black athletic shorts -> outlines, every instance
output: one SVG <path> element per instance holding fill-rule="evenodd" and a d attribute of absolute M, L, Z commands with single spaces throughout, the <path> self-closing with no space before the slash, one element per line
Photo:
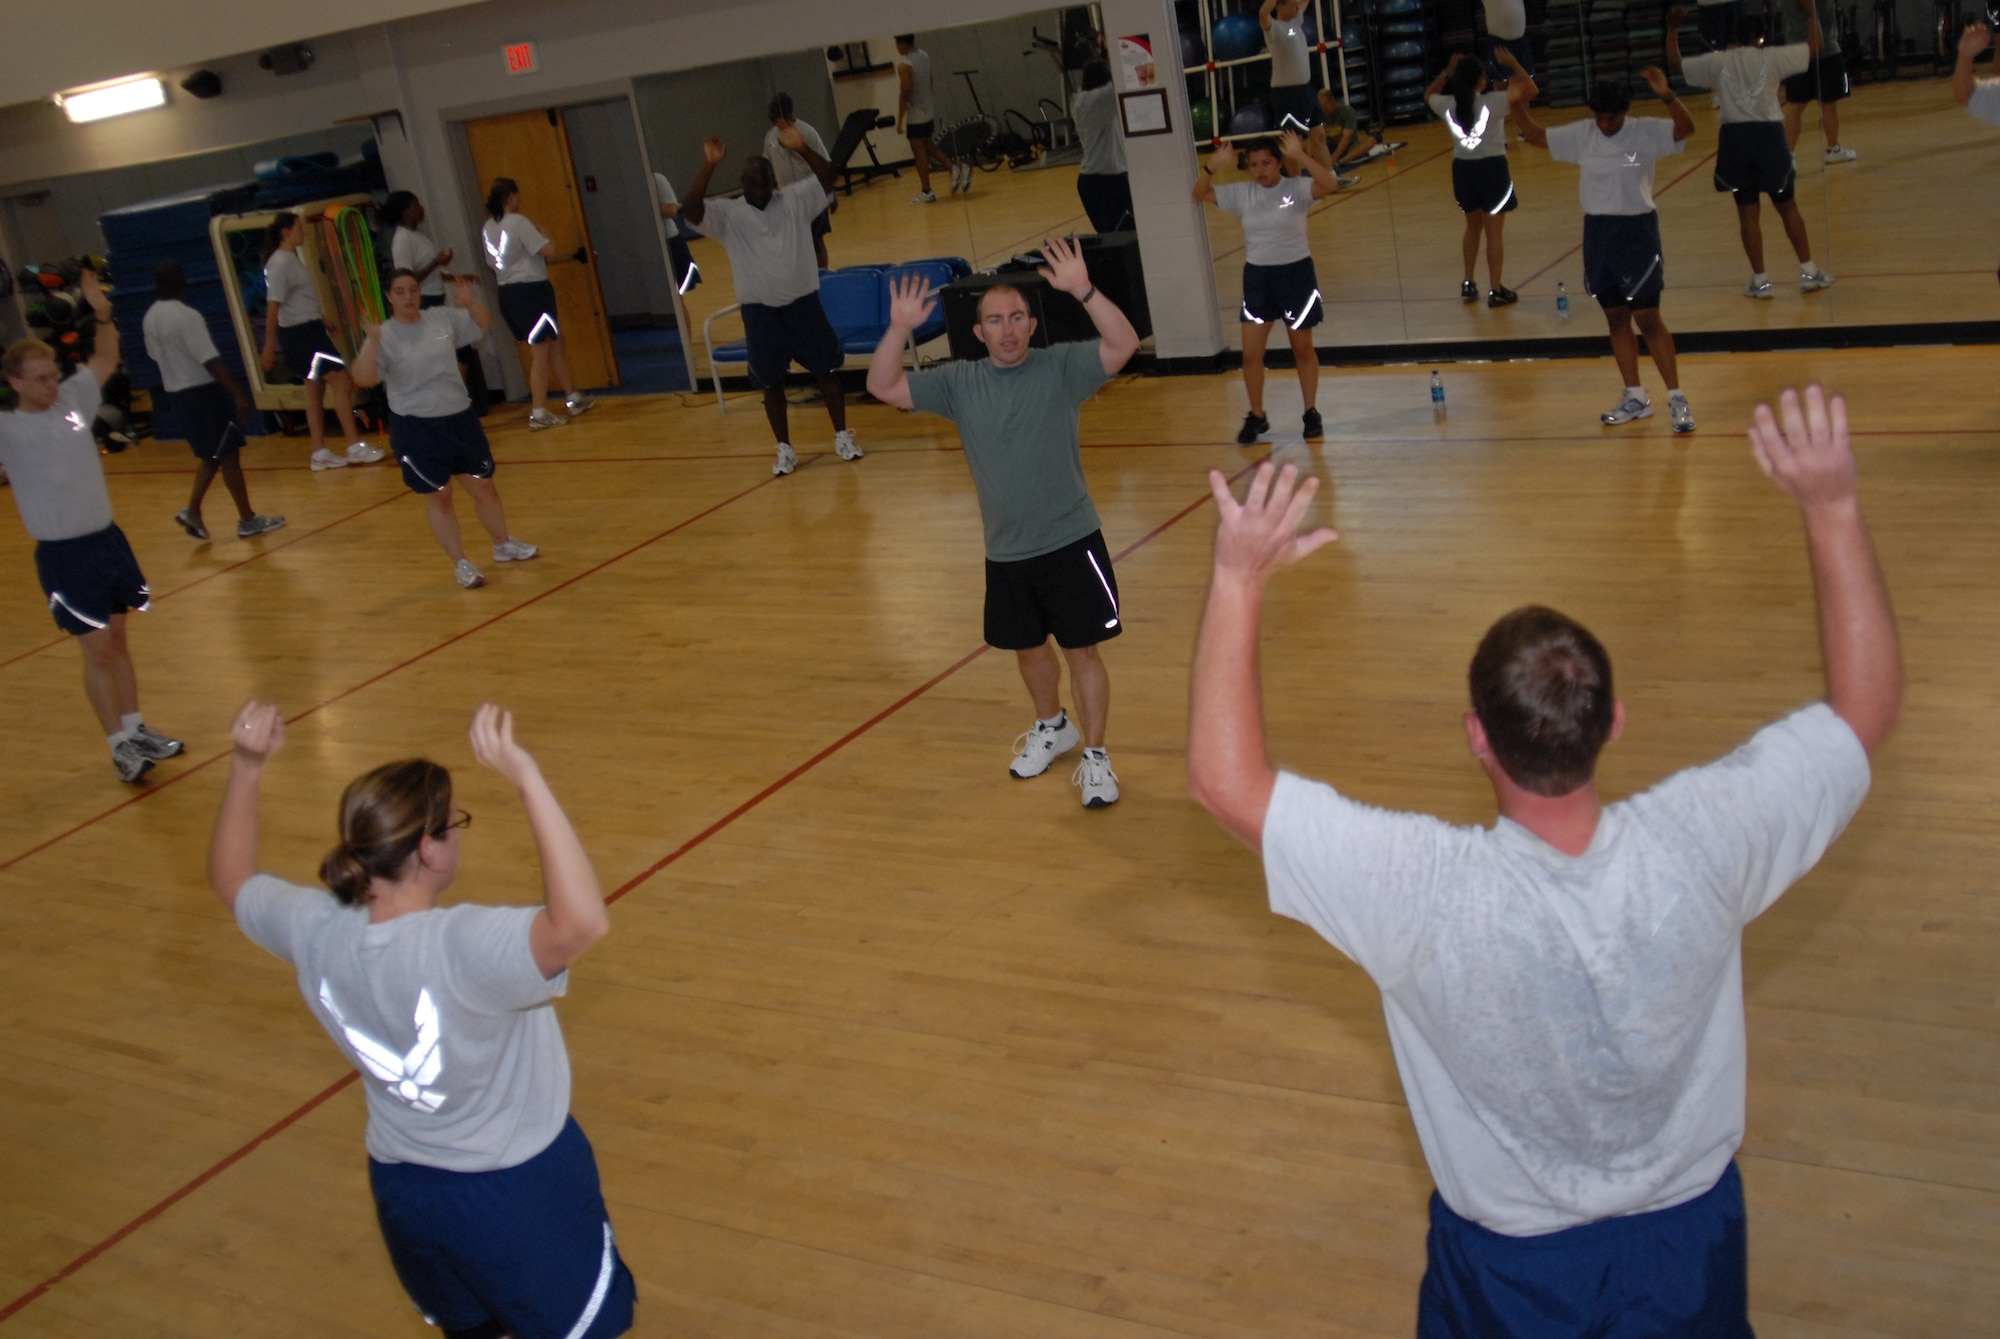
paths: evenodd
<path fill-rule="evenodd" d="M 1805 72 L 1788 78 L 1783 83 L 1785 101 L 1800 104 L 1816 101 L 1831 103 L 1847 98 L 1851 91 L 1843 53 L 1813 56 Z"/>
<path fill-rule="evenodd" d="M 824 237 L 832 231 L 830 219 L 831 207 L 814 217 L 810 226 L 812 237 L 817 238 Z"/>
<path fill-rule="evenodd" d="M 56 623 L 63 632 L 82 636 L 106 628 L 112 615 L 150 607 L 150 592 L 126 536 L 115 523 L 102 530 L 66 540 L 38 542 L 35 552 L 36 569 Z"/>
<path fill-rule="evenodd" d="M 983 635 L 989 645 L 1002 650 L 1029 650 L 1043 645 L 1052 633 L 1061 647 L 1075 649 L 1108 640 L 1121 632 L 1116 576 L 1101 530 L 1049 553 L 1009 563 L 987 560 Z"/>
<path fill-rule="evenodd" d="M 547 279 L 498 285 L 499 303 L 503 318 L 518 342 L 532 344 L 548 342 L 560 337 L 557 314 L 557 301 L 552 283 Z"/>
<path fill-rule="evenodd" d="M 1324 124 L 1324 115 L 1315 86 L 1309 84 L 1272 87 L 1269 91 L 1267 102 L 1270 117 L 1271 133 L 1276 134 L 1288 129 L 1303 135 L 1311 128 Z"/>
<path fill-rule="evenodd" d="M 1455 200 L 1463 213 L 1503 214 L 1518 208 L 1518 196 L 1513 183 L 1507 157 L 1500 155 L 1486 158 L 1453 159 L 1452 177 Z"/>
<path fill-rule="evenodd" d="M 445 489 L 454 474 L 483 479 L 491 478 L 496 470 L 490 446 L 475 412 L 471 408 L 443 417 L 421 417 L 399 414 L 389 416 L 390 444 L 399 462 L 407 488 L 418 494 L 432 494 Z"/>
<path fill-rule="evenodd" d="M 1755 206 L 1761 195 L 1769 195 L 1775 206 L 1790 203 L 1795 196 L 1796 178 L 1795 161 L 1786 140 L 1782 122 L 1760 121 L 1721 124 L 1713 178 L 1715 190 L 1733 192 L 1738 206 Z"/>
<path fill-rule="evenodd" d="M 1531 77 L 1535 75 L 1537 66 L 1530 36 L 1524 33 L 1521 37 L 1510 39 L 1489 38 L 1490 47 L 1488 65 L 1491 77 L 1497 80 L 1511 77 L 1512 71 L 1500 62 L 1494 52 L 1501 48 L 1508 50 Z"/>
<path fill-rule="evenodd" d="M 1313 328 L 1321 322 L 1324 305 L 1318 288 L 1312 259 L 1308 257 L 1299 261 L 1277 266 L 1246 264 L 1243 269 L 1243 305 L 1241 315 L 1245 323 L 1257 325 L 1282 320 L 1293 330 Z"/>
<path fill-rule="evenodd" d="M 424 310 L 445 305 L 448 300 L 448 295 L 442 294 L 420 294 L 420 310 Z"/>
<path fill-rule="evenodd" d="M 187 442 L 197 459 L 207 463 L 217 462 L 222 456 L 238 451 L 244 443 L 244 434 L 238 421 L 234 397 L 218 383 L 212 381 L 202 385 L 168 393 L 172 408 L 183 429 Z"/>
<path fill-rule="evenodd" d="M 906 138 L 913 140 L 927 140 L 932 138 L 935 123 L 932 119 L 922 122 L 907 122 Z"/>
<path fill-rule="evenodd" d="M 329 370 L 345 370 L 345 362 L 334 343 L 323 321 L 317 319 L 290 326 L 279 326 L 278 343 L 288 366 L 301 381 L 321 380 Z"/>
<path fill-rule="evenodd" d="M 1664 277 L 1658 216 L 1651 212 L 1641 215 L 1586 215 L 1583 248 L 1585 288 L 1605 309 L 1627 306 L 1640 310 L 1658 308 Z"/>
<path fill-rule="evenodd" d="M 789 365 L 795 361 L 814 374 L 828 374 L 843 365 L 844 353 L 816 292 L 780 307 L 745 302 L 741 307 L 751 380 L 761 389 L 782 385 Z"/>
<path fill-rule="evenodd" d="M 1098 234 L 1128 231 L 1135 225 L 1129 173 L 1081 174 L 1077 178 L 1077 191 L 1093 229 Z"/>

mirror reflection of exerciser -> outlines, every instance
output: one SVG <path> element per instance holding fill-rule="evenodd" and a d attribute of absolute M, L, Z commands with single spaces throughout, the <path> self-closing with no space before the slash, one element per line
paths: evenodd
<path fill-rule="evenodd" d="M 307 223 L 300 254 L 319 291 L 321 305 L 342 358 L 351 359 L 363 340 L 361 313 L 380 321 L 384 312 L 379 270 L 365 208 L 373 204 L 368 195 L 352 195 L 300 204 L 291 210 Z M 220 216 L 210 222 L 210 234 L 220 268 L 233 281 L 223 285 L 245 363 L 252 400 L 260 409 L 305 411 L 304 369 L 289 368 L 281 358 L 269 375 L 259 365 L 266 319 L 264 266 L 266 232 L 278 211 Z"/>

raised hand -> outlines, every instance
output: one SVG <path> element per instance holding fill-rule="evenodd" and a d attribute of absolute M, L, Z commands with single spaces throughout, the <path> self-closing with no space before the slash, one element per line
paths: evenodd
<path fill-rule="evenodd" d="M 1038 275 L 1059 291 L 1079 297 L 1090 290 L 1091 282 L 1080 249 L 1075 243 L 1052 237 L 1045 237 L 1040 251 L 1047 263 L 1037 268 Z"/>
<path fill-rule="evenodd" d="M 1302 533 L 1301 524 L 1320 483 L 1316 476 L 1299 481 L 1297 468 L 1289 463 L 1277 471 L 1269 461 L 1259 466 L 1240 504 L 1231 493 L 1222 471 L 1210 470 L 1209 480 L 1219 513 L 1213 565 L 1218 577 L 1226 575 L 1247 579 L 1260 584 L 1276 571 L 1290 565 L 1338 538 L 1336 530 L 1324 526 Z"/>
<path fill-rule="evenodd" d="M 1219 145 L 1212 154 L 1209 164 L 1211 171 L 1217 173 L 1234 169 L 1237 164 L 1237 150 L 1234 145 L 1226 142 Z"/>
<path fill-rule="evenodd" d="M 111 311 L 110 302 L 102 287 L 100 279 L 95 269 L 86 264 L 81 269 L 79 280 L 79 287 L 86 302 L 100 320 L 108 319 Z"/>
<path fill-rule="evenodd" d="M 465 305 L 466 301 L 476 296 L 477 276 L 466 274 L 455 274 L 445 276 L 453 286 L 460 305 Z"/>
<path fill-rule="evenodd" d="M 796 154 L 802 154 L 805 148 L 804 136 L 792 120 L 781 120 L 775 123 L 776 136 L 779 144 L 786 149 Z"/>
<path fill-rule="evenodd" d="M 231 729 L 231 737 L 236 758 L 242 762 L 260 764 L 281 747 L 284 741 L 284 720 L 281 710 L 274 704 L 253 700 L 247 702 L 240 710 Z"/>
<path fill-rule="evenodd" d="M 1641 70 L 1640 76 L 1656 95 L 1664 99 L 1672 96 L 1671 86 L 1665 73 L 1658 67 L 1649 66 Z"/>
<path fill-rule="evenodd" d="M 470 731 L 470 741 L 475 758 L 519 787 L 537 772 L 536 760 L 515 742 L 513 735 L 513 718 L 511 712 L 489 701 L 476 709 Z"/>
<path fill-rule="evenodd" d="M 726 155 L 724 143 L 720 135 L 709 135 L 703 141 L 703 150 L 704 160 L 708 165 L 713 166 L 720 164 Z"/>
<path fill-rule="evenodd" d="M 1991 30 L 1984 24 L 1975 22 L 1967 27 L 1961 37 L 1959 51 L 1962 56 L 1974 56 L 1986 49 L 1991 40 Z"/>
<path fill-rule="evenodd" d="M 359 322 L 364 332 L 365 339 L 371 340 L 378 337 L 383 323 L 371 313 L 365 309 L 359 314 Z"/>
<path fill-rule="evenodd" d="M 919 274 L 905 274 L 892 280 L 890 286 L 890 327 L 906 331 L 918 329 L 929 317 L 937 305 L 931 297 L 929 279 Z"/>
<path fill-rule="evenodd" d="M 1677 4 L 1669 8 L 1667 15 L 1667 24 L 1670 29 L 1678 30 L 1685 23 L 1686 15 L 1685 9 Z"/>
<path fill-rule="evenodd" d="M 1296 164 L 1304 160 L 1306 153 L 1302 139 L 1295 131 L 1287 130 L 1281 133 L 1279 142 L 1282 155 L 1285 160 Z"/>
<path fill-rule="evenodd" d="M 1767 476 L 1805 508 L 1851 501 L 1856 495 L 1857 471 L 1849 440 L 1845 400 L 1837 395 L 1828 400 L 1818 383 L 1808 384 L 1803 397 L 1794 389 L 1783 390 L 1775 416 L 1768 402 L 1757 405 L 1748 434 L 1754 456 Z"/>

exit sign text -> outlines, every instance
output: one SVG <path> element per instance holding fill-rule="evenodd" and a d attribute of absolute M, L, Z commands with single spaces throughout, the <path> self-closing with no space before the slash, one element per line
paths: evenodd
<path fill-rule="evenodd" d="M 503 53 L 509 75 L 519 75 L 536 72 L 538 68 L 535 46 L 531 41 L 504 46 Z"/>

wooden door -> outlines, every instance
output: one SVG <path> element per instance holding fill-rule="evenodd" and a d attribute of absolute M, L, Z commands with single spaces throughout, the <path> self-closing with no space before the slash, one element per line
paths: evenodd
<path fill-rule="evenodd" d="M 619 385 L 616 359 L 594 258 L 561 110 L 547 109 L 467 121 L 465 127 L 473 164 L 479 180 L 480 199 L 472 212 L 484 224 L 483 194 L 497 176 L 514 178 L 520 190 L 520 211 L 551 239 L 556 257 L 566 256 L 581 245 L 593 258 L 584 264 L 550 261 L 547 272 L 557 295 L 559 321 L 567 356 L 579 389 Z M 528 354 L 521 348 L 524 370 Z"/>

